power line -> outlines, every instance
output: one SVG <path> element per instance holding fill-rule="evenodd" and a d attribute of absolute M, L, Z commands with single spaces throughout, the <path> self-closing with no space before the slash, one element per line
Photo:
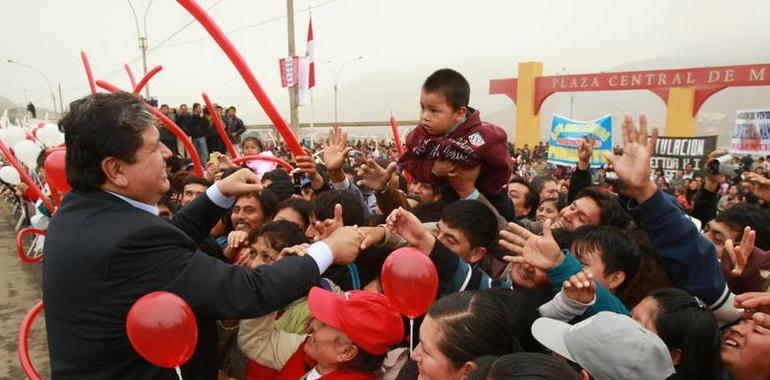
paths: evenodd
<path fill-rule="evenodd" d="M 226 31 L 225 32 L 229 34 L 233 34 L 267 24 L 273 22 L 282 20 L 287 18 L 286 14 L 281 16 L 278 16 L 268 19 L 252 24 L 237 28 Z M 210 39 L 208 37 L 202 37 L 166 46 L 166 48 L 181 46 L 202 41 Z M 316 9 L 334 2 L 338 0 L 329 0 L 312 7 Z M 310 11 L 307 9 L 299 10 L 294 12 L 295 15 Z M 160 48 L 161 43 L 160 45 L 149 50 L 152 50 Z"/>

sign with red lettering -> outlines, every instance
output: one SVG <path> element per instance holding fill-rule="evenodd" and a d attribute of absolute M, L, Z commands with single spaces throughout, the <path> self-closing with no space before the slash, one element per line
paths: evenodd
<path fill-rule="evenodd" d="M 737 111 L 734 134 L 731 143 L 730 149 L 731 153 L 760 155 L 764 156 L 770 154 L 770 109 L 763 109 L 761 110 L 741 110 Z"/>
<path fill-rule="evenodd" d="M 542 104 L 546 98 L 557 92 L 604 91 L 623 90 L 650 90 L 667 102 L 668 90 L 677 87 L 692 87 L 696 89 L 696 95 L 693 116 L 697 113 L 702 104 L 715 93 L 727 87 L 770 85 L 770 64 L 694 68 L 667 70 L 635 71 L 610 73 L 545 76 L 536 78 L 535 105 L 535 114 L 539 113 Z M 507 95 L 515 101 L 517 84 L 515 79 L 490 80 L 490 93 Z"/>

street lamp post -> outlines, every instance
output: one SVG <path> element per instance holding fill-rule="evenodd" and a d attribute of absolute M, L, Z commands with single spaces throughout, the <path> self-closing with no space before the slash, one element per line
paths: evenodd
<path fill-rule="evenodd" d="M 332 63 L 331 60 L 327 60 L 327 65 L 332 74 L 333 78 L 334 90 L 334 122 L 337 123 L 338 121 L 338 79 L 341 72 L 347 65 L 356 61 L 363 59 L 362 55 L 347 61 L 342 64 L 337 70 Z"/>
<path fill-rule="evenodd" d="M 574 92 L 570 92 L 570 110 L 569 114 L 570 120 L 573 116 L 574 100 Z M 562 68 L 562 72 L 565 76 L 566 75 L 568 74 L 566 70 L 566 68 Z"/>
<path fill-rule="evenodd" d="M 22 66 L 32 70 L 39 74 L 46 82 L 49 89 L 49 93 L 51 94 L 53 103 L 53 111 L 58 113 L 56 102 L 56 97 L 53 88 L 49 79 L 43 72 L 38 69 L 34 67 L 11 59 L 7 59 L 7 62 Z M 63 105 L 62 110 L 63 112 Z M 26 94 L 26 89 L 25 92 Z"/>
<path fill-rule="evenodd" d="M 144 34 L 142 35 L 139 28 L 139 21 L 135 9 L 132 4 L 131 0 L 127 0 L 134 18 L 139 46 L 142 56 L 143 72 L 145 76 L 147 73 L 147 65 L 146 54 L 148 46 L 147 35 L 147 23 L 146 23 L 148 11 L 154 0 L 150 0 L 148 4 L 145 9 L 143 17 L 143 26 Z M 150 98 L 149 83 L 145 85 L 145 96 L 148 100 Z"/>

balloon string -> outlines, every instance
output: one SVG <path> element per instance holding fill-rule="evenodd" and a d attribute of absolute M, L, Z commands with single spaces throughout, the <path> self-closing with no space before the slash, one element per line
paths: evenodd
<path fill-rule="evenodd" d="M 412 354 L 413 350 L 414 327 L 414 319 L 412 318 L 409 319 L 410 325 L 410 336 L 409 341 L 410 355 Z"/>
<path fill-rule="evenodd" d="M 178 366 L 176 366 L 175 369 L 177 375 L 179 379 L 179 380 L 183 380 L 180 367 Z"/>

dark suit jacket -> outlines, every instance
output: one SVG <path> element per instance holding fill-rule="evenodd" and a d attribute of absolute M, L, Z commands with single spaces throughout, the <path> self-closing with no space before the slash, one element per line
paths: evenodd
<path fill-rule="evenodd" d="M 196 246 L 206 237 L 217 218 L 225 211 L 203 195 L 181 211 L 172 223 L 130 205 L 121 199 L 102 191 L 84 193 L 72 190 L 65 198 L 51 222 L 46 239 L 43 282 L 45 314 L 53 379 L 177 379 L 173 371 L 153 366 L 138 355 L 131 346 L 126 333 L 126 315 L 132 304 L 143 295 L 156 290 L 165 290 L 177 294 L 188 302 L 196 314 L 199 336 L 195 354 L 183 368 L 184 379 L 216 379 L 216 320 L 228 318 L 251 318 L 269 313 L 306 294 L 320 278 L 317 265 L 311 257 L 291 257 L 253 271 L 224 263 L 196 250 Z"/>

